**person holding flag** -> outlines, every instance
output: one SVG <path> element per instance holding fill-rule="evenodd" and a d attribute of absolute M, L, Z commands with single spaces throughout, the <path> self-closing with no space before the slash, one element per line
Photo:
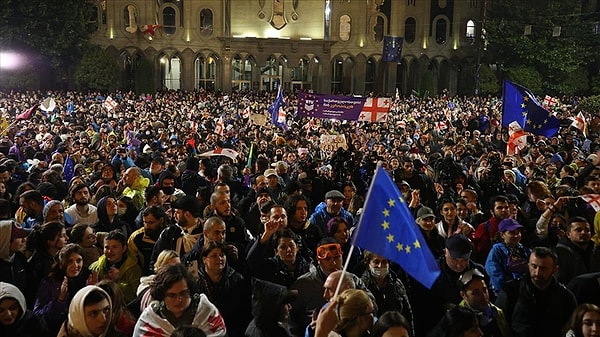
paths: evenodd
<path fill-rule="evenodd" d="M 278 92 L 276 99 L 268 109 L 270 114 L 272 123 L 279 128 L 287 132 L 288 128 L 286 121 L 286 115 L 283 109 L 284 100 L 283 93 L 281 85 L 279 85 Z"/>

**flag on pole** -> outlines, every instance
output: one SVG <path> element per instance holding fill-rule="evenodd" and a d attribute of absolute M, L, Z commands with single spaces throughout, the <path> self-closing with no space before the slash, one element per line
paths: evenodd
<path fill-rule="evenodd" d="M 369 97 L 366 100 L 358 119 L 358 121 L 381 122 L 385 122 L 387 119 L 387 115 L 390 109 L 391 99 L 386 97 L 373 98 Z"/>
<path fill-rule="evenodd" d="M 73 178 L 75 174 L 75 170 L 74 168 L 75 164 L 73 160 L 70 155 L 68 155 L 65 160 L 63 172 L 63 177 L 65 181 L 70 182 L 72 178 Z"/>
<path fill-rule="evenodd" d="M 354 245 L 376 253 L 398 263 L 406 272 L 426 287 L 430 289 L 440 274 L 438 264 L 430 251 L 414 218 L 408 207 L 407 203 L 387 172 L 379 165 L 376 171 L 365 201 L 363 213 L 354 232 Z"/>
<path fill-rule="evenodd" d="M 510 123 L 508 130 L 509 134 L 509 139 L 507 145 L 507 155 L 513 155 L 518 154 L 521 150 L 525 148 L 527 144 L 527 134 L 516 121 Z"/>
<path fill-rule="evenodd" d="M 538 135 L 542 135 L 549 138 L 558 133 L 560 126 L 560 121 L 541 106 L 531 91 L 524 87 L 513 83 L 509 81 L 504 81 L 503 104 L 502 126 L 508 126 L 511 122 L 515 121 L 526 131 Z"/>
<path fill-rule="evenodd" d="M 584 135 L 585 136 L 587 136 L 587 123 L 585 118 L 581 110 L 573 120 L 571 126 L 576 128 L 580 130 Z"/>
<path fill-rule="evenodd" d="M 103 103 L 103 107 L 109 111 L 111 111 L 116 108 L 117 104 L 117 102 L 110 96 L 108 96 Z"/>
<path fill-rule="evenodd" d="M 596 212 L 600 212 L 600 194 L 585 194 L 579 196 L 590 205 Z"/>
<path fill-rule="evenodd" d="M 274 125 L 280 128 L 285 131 L 287 128 L 286 120 L 286 116 L 282 109 L 283 101 L 283 93 L 281 84 L 278 89 L 278 93 L 276 99 L 268 109 L 271 116 L 271 120 Z"/>

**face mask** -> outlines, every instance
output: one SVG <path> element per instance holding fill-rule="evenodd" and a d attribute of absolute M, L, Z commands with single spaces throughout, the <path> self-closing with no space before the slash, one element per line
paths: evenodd
<path fill-rule="evenodd" d="M 127 209 L 122 207 L 119 207 L 117 211 L 118 216 L 119 215 L 123 215 L 125 214 Z"/>
<path fill-rule="evenodd" d="M 371 268 L 370 270 L 372 275 L 376 278 L 380 279 L 384 278 L 388 275 L 389 271 L 389 269 L 387 268 Z"/>
<path fill-rule="evenodd" d="M 172 195 L 175 191 L 175 187 L 163 187 L 163 192 L 167 195 Z"/>

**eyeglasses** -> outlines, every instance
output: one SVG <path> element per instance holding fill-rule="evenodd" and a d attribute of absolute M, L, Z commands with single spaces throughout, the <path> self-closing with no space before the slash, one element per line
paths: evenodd
<path fill-rule="evenodd" d="M 165 294 L 165 298 L 171 300 L 182 299 L 186 299 L 190 297 L 190 290 L 188 289 L 185 290 L 178 293 L 167 293 Z"/>
<path fill-rule="evenodd" d="M 317 258 L 321 260 L 326 259 L 329 257 L 337 257 L 342 255 L 342 252 L 340 244 L 334 243 L 330 244 L 326 244 L 322 245 L 317 248 Z"/>

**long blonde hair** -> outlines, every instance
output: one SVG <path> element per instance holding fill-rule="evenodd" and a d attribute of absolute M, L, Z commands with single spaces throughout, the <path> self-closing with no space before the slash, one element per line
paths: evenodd
<path fill-rule="evenodd" d="M 358 289 L 349 289 L 339 294 L 337 308 L 338 322 L 334 329 L 337 333 L 338 332 L 351 328 L 356 324 L 356 320 L 359 316 L 370 313 L 368 311 L 371 300 L 365 291 Z"/>

